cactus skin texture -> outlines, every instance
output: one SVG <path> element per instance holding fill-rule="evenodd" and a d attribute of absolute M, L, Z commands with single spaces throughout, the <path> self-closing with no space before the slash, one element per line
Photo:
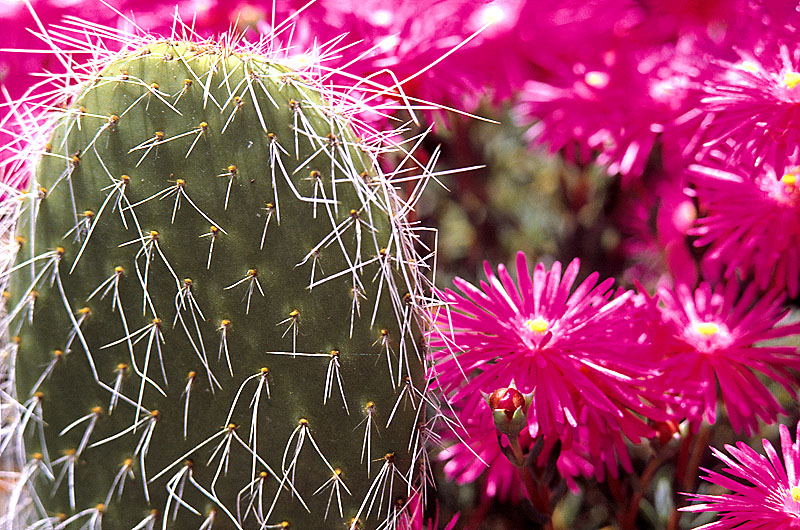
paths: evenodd
<path fill-rule="evenodd" d="M 421 279 L 393 190 L 369 150 L 312 81 L 255 54 L 161 40 L 106 65 L 56 119 L 52 137 L 37 167 L 36 195 L 23 212 L 17 232 L 25 238 L 10 279 L 9 331 L 17 335 L 16 389 L 23 416 L 26 467 L 41 469 L 29 479 L 27 512 L 45 528 L 68 522 L 67 528 L 290 528 L 294 529 L 405 528 L 410 517 L 401 508 L 418 483 L 422 462 L 423 368 L 414 338 L 414 299 L 422 295 Z"/>

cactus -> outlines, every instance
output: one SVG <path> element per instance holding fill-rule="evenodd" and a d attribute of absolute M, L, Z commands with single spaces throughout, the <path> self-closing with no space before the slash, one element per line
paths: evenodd
<path fill-rule="evenodd" d="M 8 274 L 6 328 L 13 339 L 15 400 L 13 427 L 3 446 L 22 440 L 19 462 L 22 478 L 9 519 L 10 527 L 161 528 L 252 528 L 333 529 L 404 528 L 411 517 L 403 507 L 424 485 L 426 426 L 423 362 L 417 344 L 418 302 L 424 294 L 423 262 L 414 252 L 414 235 L 404 217 L 407 209 L 375 155 L 386 147 L 355 137 L 368 129 L 351 118 L 353 105 L 311 76 L 288 67 L 259 49 L 184 41 L 154 40 L 103 62 L 58 109 L 47 112 L 49 141 L 38 153 L 34 180 L 24 198 L 17 230 L 18 258 Z"/>

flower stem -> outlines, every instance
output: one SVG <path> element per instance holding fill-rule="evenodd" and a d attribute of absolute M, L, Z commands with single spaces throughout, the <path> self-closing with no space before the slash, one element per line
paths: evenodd
<path fill-rule="evenodd" d="M 675 482 L 680 485 L 683 491 L 688 492 L 694 492 L 695 484 L 697 477 L 697 469 L 704 453 L 707 449 L 707 444 L 713 433 L 712 426 L 704 423 L 697 435 L 692 436 L 690 433 L 682 442 L 681 447 L 681 453 L 676 473 Z M 668 530 L 677 530 L 679 524 L 681 513 L 679 510 L 685 503 L 685 496 L 677 496 L 674 509 L 668 524 Z"/>
<path fill-rule="evenodd" d="M 712 426 L 707 424 L 703 424 L 695 440 L 692 448 L 691 455 L 682 480 L 682 484 L 685 491 L 689 492 L 694 490 L 697 479 L 697 470 L 703 455 L 708 448 L 708 444 L 713 432 Z"/>
<path fill-rule="evenodd" d="M 515 465 L 519 468 L 523 468 L 524 466 L 525 457 L 520 445 L 516 437 L 508 437 L 510 446 L 515 460 Z"/>
<path fill-rule="evenodd" d="M 627 509 L 623 516 L 623 520 L 619 522 L 623 530 L 636 530 L 636 521 L 639 510 L 640 503 L 655 474 L 665 460 L 666 452 L 662 449 L 650 460 L 640 476 L 637 490 L 633 493 Z"/>
<path fill-rule="evenodd" d="M 540 485 L 535 482 L 530 469 L 525 464 L 525 456 L 516 437 L 509 437 L 509 444 L 522 480 L 525 487 L 528 498 L 538 512 L 548 519 L 543 526 L 544 530 L 553 530 L 553 525 L 551 516 L 550 497 L 550 493 L 546 485 Z"/>

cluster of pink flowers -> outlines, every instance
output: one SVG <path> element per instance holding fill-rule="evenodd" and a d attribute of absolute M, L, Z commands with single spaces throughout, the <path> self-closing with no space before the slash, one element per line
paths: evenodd
<path fill-rule="evenodd" d="M 487 409 L 480 420 L 475 394 L 513 385 L 534 395 L 521 443 L 530 448 L 538 436 L 561 441 L 558 468 L 574 489 L 576 478 L 632 471 L 627 447 L 660 434 L 659 426 L 685 424 L 690 431 L 717 421 L 720 410 L 735 432 L 749 436 L 787 412 L 764 380 L 772 381 L 794 396 L 800 387 L 800 355 L 796 347 L 774 342 L 800 333 L 800 324 L 784 322 L 790 311 L 787 299 L 800 293 L 800 150 L 800 46 L 797 37 L 798 13 L 793 4 L 768 2 L 709 2 L 709 10 L 689 16 L 689 3 L 678 3 L 670 16 L 649 4 L 613 3 L 619 11 L 613 21 L 598 17 L 570 17 L 567 27 L 586 27 L 592 44 L 579 49 L 561 48 L 549 58 L 561 65 L 524 84 L 518 108 L 519 119 L 533 121 L 529 136 L 572 159 L 597 162 L 620 179 L 632 198 L 622 224 L 633 237 L 624 243 L 635 262 L 628 281 L 642 273 L 655 292 L 613 289 L 611 280 L 599 283 L 595 273 L 573 290 L 579 269 L 575 260 L 563 272 L 557 261 L 549 271 L 540 263 L 531 276 L 524 255 L 517 258 L 516 282 L 502 265 L 477 286 L 457 278 L 454 289 L 440 293 L 443 304 L 432 312 L 433 378 L 455 407 L 468 416 L 469 445 L 488 463 L 506 459 L 489 434 L 495 426 Z M 793 470 L 799 451 L 783 426 L 781 433 L 787 472 L 767 443 L 768 460 L 743 445 L 728 450 L 741 464 L 716 452 L 742 484 L 710 470 L 707 479 L 734 491 L 728 496 L 697 494 L 691 499 L 704 502 L 687 510 L 723 512 L 722 519 L 703 528 L 800 528 L 800 486 Z M 523 491 L 514 465 L 495 466 L 482 481 L 485 493 L 510 497 Z M 446 472 L 460 481 L 473 480 L 484 465 L 468 458 L 468 449 L 459 444 L 444 454 Z M 656 172 L 648 167 L 656 152 L 660 163 Z M 581 12 L 600 11 L 590 2 Z M 648 267 L 657 271 L 656 278 L 648 278 Z"/>
<path fill-rule="evenodd" d="M 657 296 L 614 288 L 612 279 L 599 282 L 595 272 L 575 287 L 580 267 L 576 259 L 563 270 L 557 261 L 549 270 L 540 262 L 531 274 L 524 254 L 517 255 L 516 282 L 501 264 L 496 273 L 486 266 L 486 280 L 478 287 L 458 278 L 454 283 L 461 293 L 449 289 L 440 295 L 445 304 L 434 311 L 430 344 L 433 350 L 435 386 L 449 396 L 452 404 L 468 419 L 466 428 L 472 435 L 473 449 L 486 462 L 502 461 L 491 416 L 479 395 L 514 384 L 523 392 L 533 392 L 524 442 L 530 445 L 538 436 L 562 441 L 559 468 L 564 474 L 603 477 L 604 469 L 616 476 L 620 467 L 632 471 L 626 444 L 656 436 L 658 423 L 687 421 L 696 428 L 703 419 L 715 422 L 718 400 L 723 404 L 727 417 L 737 432 L 753 433 L 759 420 L 772 423 L 784 410 L 756 375 L 764 374 L 791 391 L 796 390 L 800 359 L 795 347 L 759 343 L 800 333 L 800 324 L 778 325 L 787 313 L 780 290 L 760 294 L 755 283 L 742 290 L 734 280 L 712 289 L 706 282 L 694 289 L 684 285 L 659 290 Z M 445 471 L 465 482 L 483 471 L 484 464 L 468 458 L 465 448 L 450 449 L 443 457 L 450 460 Z M 509 493 L 514 482 L 513 465 L 490 465 L 486 494 Z"/>

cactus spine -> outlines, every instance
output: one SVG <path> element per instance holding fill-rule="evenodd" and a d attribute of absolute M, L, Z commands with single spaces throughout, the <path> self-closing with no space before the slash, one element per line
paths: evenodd
<path fill-rule="evenodd" d="M 337 529 L 404 528 L 410 516 L 402 508 L 419 487 L 419 470 L 425 464 L 423 366 L 415 339 L 416 300 L 422 299 L 423 282 L 400 200 L 376 161 L 375 150 L 355 136 L 350 120 L 320 84 L 251 50 L 179 41 L 156 41 L 105 64 L 51 121 L 52 135 L 37 164 L 35 183 L 26 197 L 17 232 L 21 251 L 10 273 L 7 328 L 15 340 L 16 419 L 12 437 L 24 438 L 23 486 L 11 525 L 25 518 L 36 527 L 141 528 Z"/>

